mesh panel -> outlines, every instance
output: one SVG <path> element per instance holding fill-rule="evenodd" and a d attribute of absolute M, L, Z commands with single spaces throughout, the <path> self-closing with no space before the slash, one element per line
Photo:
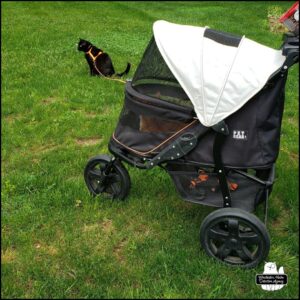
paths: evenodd
<path fill-rule="evenodd" d="M 193 107 L 193 106 L 188 97 L 166 64 L 157 47 L 154 37 L 152 37 L 151 41 L 146 49 L 142 59 L 136 71 L 132 81 L 132 87 L 139 92 L 143 94 L 163 100 L 169 102 L 177 104 L 182 106 Z"/>
<path fill-rule="evenodd" d="M 151 79 L 161 81 L 167 81 L 172 82 L 179 86 L 178 82 L 166 64 L 157 47 L 154 37 L 152 37 L 145 51 L 142 59 L 135 73 L 132 81 L 134 85 L 138 84 L 142 79 L 146 80 L 151 81 Z"/>
<path fill-rule="evenodd" d="M 138 114 L 130 110 L 125 106 L 124 106 L 120 115 L 119 121 L 120 125 L 128 127 L 139 132 L 158 133 L 164 133 L 168 135 L 172 135 L 187 125 L 187 123 L 162 118 L 156 115 L 149 115 L 148 111 L 146 116 L 146 114 Z"/>
<path fill-rule="evenodd" d="M 161 117 L 156 114 L 151 114 L 151 110 L 146 111 L 146 114 L 132 110 L 125 105 L 121 113 L 118 124 L 114 134 L 114 139 L 125 148 L 139 155 L 146 156 L 150 156 L 158 152 L 170 142 L 166 141 L 166 140 L 173 136 L 183 128 L 187 126 L 190 122 L 185 122 L 168 119 Z"/>

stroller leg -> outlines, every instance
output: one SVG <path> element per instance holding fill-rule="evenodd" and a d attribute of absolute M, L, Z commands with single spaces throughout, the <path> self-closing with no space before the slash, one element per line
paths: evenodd
<path fill-rule="evenodd" d="M 265 214 L 264 219 L 264 223 L 267 228 L 267 223 L 268 207 L 269 191 L 268 189 L 265 190 L 266 196 L 264 210 L 264 216 Z"/>
<path fill-rule="evenodd" d="M 215 166 L 223 198 L 224 208 L 218 210 L 213 212 L 206 217 L 203 222 L 200 229 L 200 238 L 201 244 L 208 255 L 218 260 L 228 264 L 248 268 L 253 268 L 263 261 L 268 255 L 270 247 L 270 239 L 265 225 L 261 220 L 254 215 L 241 209 L 231 207 L 231 197 L 221 153 L 223 144 L 229 132 L 227 125 L 223 121 L 212 128 L 216 131 L 213 149 Z M 267 220 L 267 200 L 269 191 L 267 187 L 266 190 L 265 223 Z"/>
<path fill-rule="evenodd" d="M 221 150 L 222 152 L 222 147 L 226 138 L 226 137 L 229 133 L 228 128 L 224 121 L 222 121 L 222 122 L 214 126 L 213 128 L 216 132 L 213 148 L 213 153 L 215 165 L 215 170 L 216 170 L 220 185 L 224 203 L 223 207 L 231 207 L 231 197 L 230 192 L 227 181 L 225 169 L 223 164 Z"/>

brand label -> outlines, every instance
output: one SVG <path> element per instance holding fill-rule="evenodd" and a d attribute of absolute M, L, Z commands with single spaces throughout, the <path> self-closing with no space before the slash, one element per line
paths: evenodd
<path fill-rule="evenodd" d="M 242 140 L 247 141 L 248 131 L 242 130 L 233 130 L 233 139 L 240 140 Z"/>

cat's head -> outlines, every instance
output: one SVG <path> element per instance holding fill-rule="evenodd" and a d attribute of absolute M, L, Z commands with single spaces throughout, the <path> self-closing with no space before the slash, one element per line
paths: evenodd
<path fill-rule="evenodd" d="M 277 273 L 277 267 L 275 262 L 266 262 L 264 268 L 264 273 L 275 274 Z"/>
<path fill-rule="evenodd" d="M 78 44 L 78 50 L 81 51 L 87 52 L 92 45 L 89 41 L 85 40 L 80 38 Z"/>

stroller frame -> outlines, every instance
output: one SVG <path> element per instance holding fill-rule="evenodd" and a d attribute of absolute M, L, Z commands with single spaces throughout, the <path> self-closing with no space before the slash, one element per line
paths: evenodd
<path fill-rule="evenodd" d="M 168 166 L 184 164 L 189 164 L 199 168 L 213 168 L 218 181 L 222 197 L 223 208 L 213 212 L 206 217 L 201 226 L 200 233 L 201 244 L 208 255 L 228 264 L 248 268 L 255 267 L 267 257 L 270 247 L 270 241 L 266 226 L 267 221 L 268 199 L 271 192 L 275 176 L 275 163 L 262 167 L 257 167 L 255 175 L 250 174 L 242 168 L 225 166 L 222 156 L 222 149 L 230 131 L 225 119 L 211 127 L 214 133 L 213 148 L 213 164 L 203 164 L 184 158 L 195 149 L 203 133 L 203 125 L 195 120 L 196 125 L 187 131 L 183 129 L 178 131 L 168 139 L 168 144 L 160 151 L 152 156 L 143 155 L 137 151 L 132 151 L 117 141 L 113 135 L 108 145 L 108 150 L 113 156 L 102 155 L 91 158 L 85 168 L 84 175 L 87 186 L 91 194 L 95 196 L 104 193 L 108 193 L 109 197 L 123 199 L 128 195 L 130 184 L 130 177 L 122 163 L 123 161 L 135 167 L 146 170 L 158 166 L 169 172 Z M 260 203 L 265 202 L 264 211 L 264 223 L 254 215 L 250 213 L 251 209 L 242 209 L 233 207 L 232 196 L 228 184 L 228 172 L 233 172 L 254 182 L 262 187 L 259 201 L 253 205 L 254 209 Z M 276 76 L 287 78 L 287 70 L 294 64 L 298 62 L 299 50 L 299 37 L 291 34 L 285 34 L 283 43 L 281 47 L 282 53 L 286 58 L 282 68 L 272 75 L 267 83 Z M 247 243 L 255 245 L 255 249 L 252 254 L 244 248 Z M 131 88 L 132 92 L 143 98 L 143 95 L 136 92 L 131 87 L 131 81 L 127 81 L 125 90 Z M 184 199 L 193 203 L 215 206 L 190 199 Z M 231 258 L 232 250 L 240 260 L 235 257 Z M 216 246 L 221 239 L 223 243 L 220 247 Z M 146 103 L 150 96 L 145 96 Z M 238 228 L 242 223 L 242 229 Z"/>

